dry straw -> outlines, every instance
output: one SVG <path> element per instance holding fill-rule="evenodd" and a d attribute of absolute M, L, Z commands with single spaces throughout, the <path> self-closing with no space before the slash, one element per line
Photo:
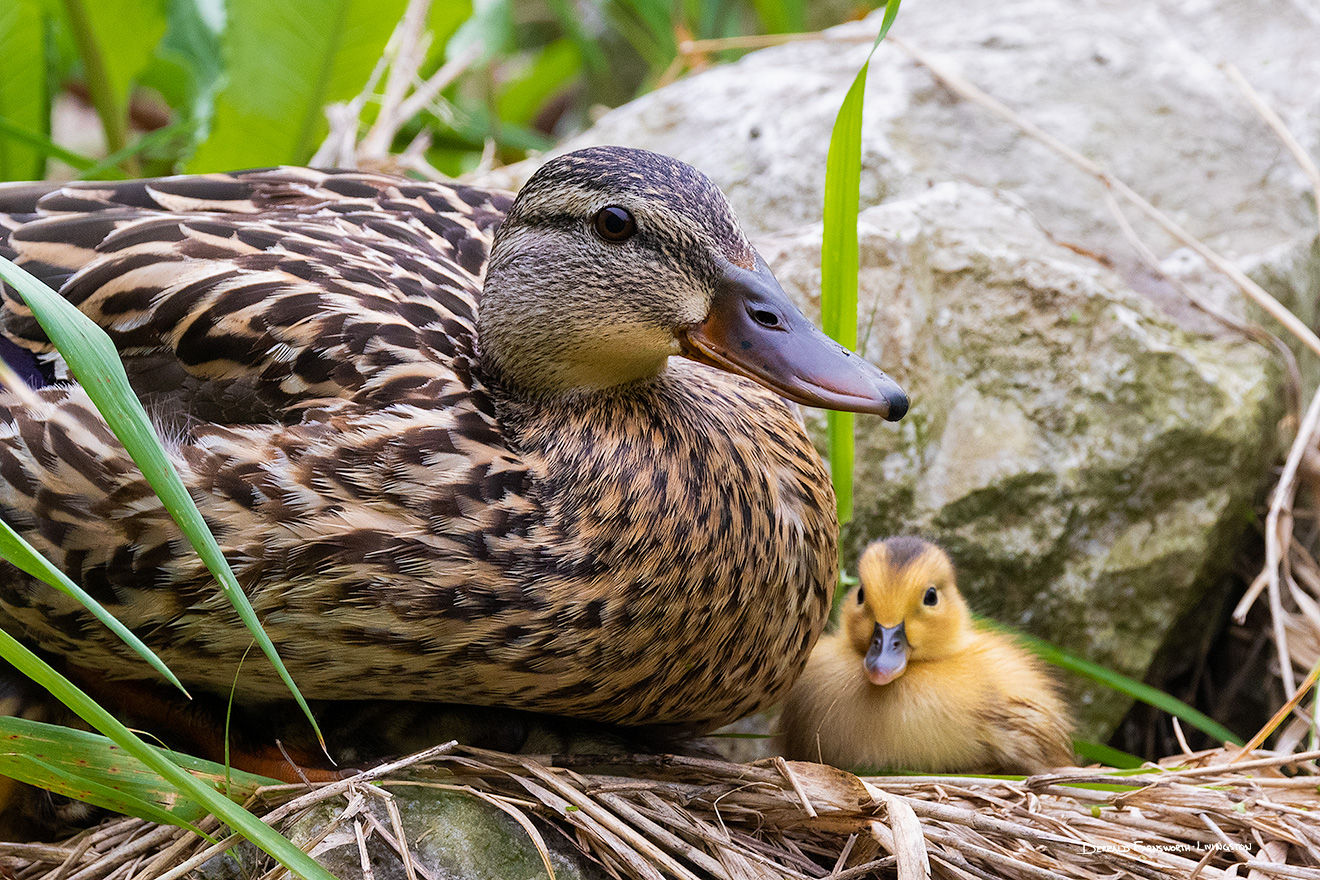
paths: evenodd
<path fill-rule="evenodd" d="M 448 745 L 371 774 L 318 787 L 283 786 L 261 792 L 256 809 L 282 830 L 312 807 L 336 813 L 307 850 L 343 829 L 358 842 L 365 866 L 367 847 L 388 853 L 406 877 L 432 880 L 388 794 L 404 786 L 438 786 L 480 799 L 512 815 L 544 854 L 548 838 L 567 840 L 618 878 L 793 878 L 934 877 L 952 880 L 1094 878 L 1320 878 L 1320 824 L 1312 817 L 1320 802 L 1315 754 L 1279 755 L 1261 752 L 1234 764 L 1235 752 L 1219 750 L 1178 757 L 1134 775 L 1095 769 L 1075 769 L 1023 779 L 937 776 L 858 777 L 824 765 L 776 760 L 749 765 L 670 756 L 584 757 L 515 756 Z M 163 880 L 184 876 L 225 849 L 178 828 L 155 826 L 137 819 L 117 819 L 58 846 L 0 845 L 5 875 L 20 880 Z M 274 880 L 287 876 L 277 867 L 264 876 Z"/>

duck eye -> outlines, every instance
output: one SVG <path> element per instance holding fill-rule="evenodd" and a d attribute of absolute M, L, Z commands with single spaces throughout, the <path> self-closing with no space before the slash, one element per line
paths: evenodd
<path fill-rule="evenodd" d="M 936 588 L 930 586 L 926 591 L 923 597 L 923 604 L 926 606 L 933 606 L 937 604 L 938 600 L 938 596 Z"/>
<path fill-rule="evenodd" d="M 864 588 L 859 588 L 857 595 L 857 600 L 859 604 L 863 604 L 865 597 Z"/>
<path fill-rule="evenodd" d="M 611 243 L 622 243 L 634 235 L 637 231 L 637 225 L 633 216 L 630 212 L 623 208 L 615 206 L 607 206 L 596 213 L 593 222 L 596 233 L 604 240 Z"/>

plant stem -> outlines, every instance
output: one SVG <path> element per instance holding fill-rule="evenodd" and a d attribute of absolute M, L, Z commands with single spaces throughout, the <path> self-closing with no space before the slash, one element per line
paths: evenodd
<path fill-rule="evenodd" d="M 127 116 L 127 99 L 121 102 L 114 94 L 101 50 L 97 43 L 82 0 L 62 0 L 74 42 L 83 63 L 87 89 L 93 105 L 102 123 L 108 152 L 113 153 L 123 150 L 127 142 L 128 121 Z"/>

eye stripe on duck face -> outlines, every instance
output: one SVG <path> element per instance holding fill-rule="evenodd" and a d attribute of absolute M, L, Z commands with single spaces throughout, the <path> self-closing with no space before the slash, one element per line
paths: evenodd
<path fill-rule="evenodd" d="M 653 203 L 639 205 L 631 200 L 616 198 L 608 204 L 599 199 L 572 213 L 561 211 L 543 214 L 526 213 L 518 222 L 526 228 L 567 232 L 588 243 L 598 253 L 610 258 L 628 257 L 632 268 L 648 274 L 666 271 L 678 273 L 693 287 L 705 287 L 718 277 L 719 270 L 715 253 L 735 263 L 734 256 L 748 267 L 754 266 L 751 248 L 740 236 L 733 242 L 717 242 L 702 234 L 708 230 L 695 229 L 689 219 Z M 610 207 L 622 208 L 632 215 L 637 230 L 621 242 L 604 241 L 594 227 L 597 214 Z"/>
<path fill-rule="evenodd" d="M 713 269 L 713 253 L 745 269 L 755 269 L 755 252 L 745 238 L 728 202 L 720 191 L 703 178 L 699 183 L 688 174 L 686 179 L 669 181 L 672 188 L 658 187 L 638 176 L 625 173 L 594 180 L 573 179 L 571 183 L 557 174 L 537 183 L 533 191 L 525 191 L 511 221 L 531 226 L 562 228 L 576 225 L 600 242 L 593 227 L 596 215 L 605 208 L 618 207 L 632 214 L 638 232 L 616 246 L 638 247 L 649 242 L 666 259 L 690 263 L 697 257 L 711 265 L 698 267 L 704 272 Z"/>

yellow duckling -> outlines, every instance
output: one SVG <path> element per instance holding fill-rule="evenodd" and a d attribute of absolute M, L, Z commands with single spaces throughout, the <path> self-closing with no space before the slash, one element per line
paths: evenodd
<path fill-rule="evenodd" d="M 1039 663 L 1008 636 L 976 627 L 956 586 L 953 565 L 944 550 L 920 538 L 900 537 L 871 543 L 859 561 L 860 586 L 847 598 L 839 628 L 819 641 L 784 706 L 782 722 L 786 755 L 793 759 L 816 760 L 846 768 L 898 768 L 931 772 L 1034 773 L 1072 763 L 1068 712 Z"/>

